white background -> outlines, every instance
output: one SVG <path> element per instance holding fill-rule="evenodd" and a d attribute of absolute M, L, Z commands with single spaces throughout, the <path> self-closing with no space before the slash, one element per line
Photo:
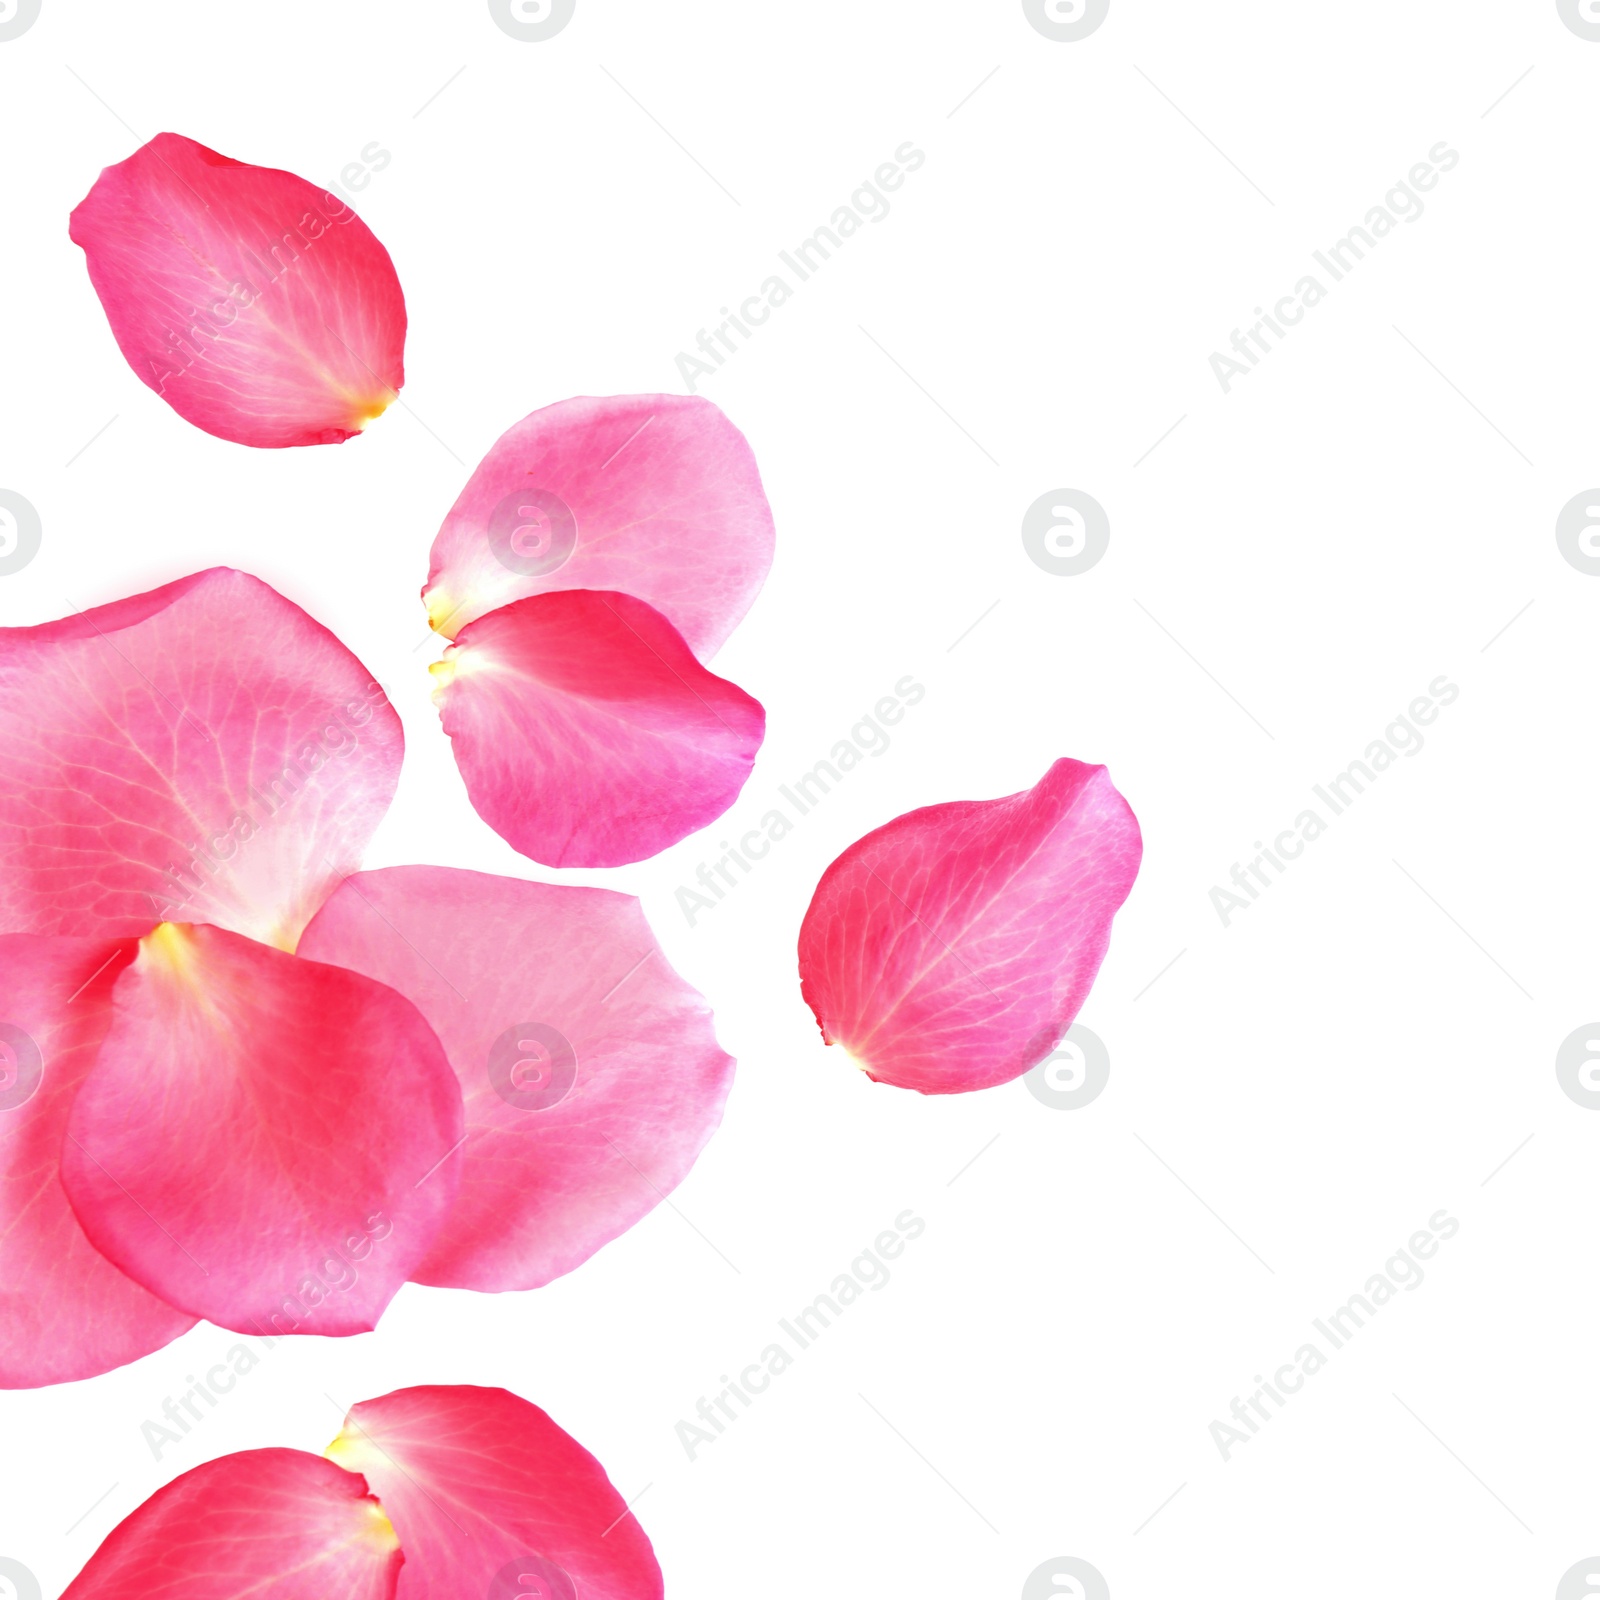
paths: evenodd
<path fill-rule="evenodd" d="M 726 822 L 637 868 L 565 876 L 639 892 L 674 964 L 709 996 L 739 1073 L 724 1126 L 673 1202 L 547 1290 L 496 1297 L 407 1287 L 373 1336 L 281 1344 L 183 1444 L 153 1461 L 140 1425 L 239 1340 L 212 1327 L 97 1381 L 0 1397 L 0 1548 L 57 1593 L 117 1521 L 182 1469 L 241 1447 L 324 1447 L 349 1402 L 417 1382 L 503 1383 L 535 1401 L 598 1454 L 650 1533 L 676 1596 L 1016 1595 L 1051 1557 L 1091 1561 L 1117 1596 L 1554 1595 L 1563 1572 L 1598 1551 L 1595 1115 L 1558 1088 L 1556 1047 L 1596 1015 L 1595 631 L 1600 585 L 1557 551 L 1557 511 L 1596 480 L 1596 89 L 1600 49 L 1565 27 L 1554 4 L 1121 0 L 1090 39 L 1049 42 L 1015 4 L 588 0 L 554 41 L 514 42 L 483 5 L 45 1 L 41 21 L 0 50 L 5 236 L 0 252 L 0 482 L 40 509 L 43 552 L 0 587 L 5 622 L 38 622 L 220 563 L 256 572 L 333 628 L 387 686 L 407 725 L 407 770 L 368 864 L 427 861 L 539 878 L 472 813 L 430 703 L 421 587 L 431 536 L 473 464 L 513 420 L 568 395 L 682 390 L 674 358 L 908 139 L 927 164 L 703 389 L 748 433 L 780 528 L 773 576 L 716 667 L 765 701 L 771 731 L 746 793 Z M 1106 762 L 1143 822 L 1147 856 L 1083 1019 L 1110 1048 L 1110 1087 L 1084 1111 L 1048 1110 L 1024 1085 L 935 1101 L 867 1082 L 821 1045 L 796 983 L 794 938 L 816 876 L 850 840 L 911 806 L 1025 788 L 1059 755 Z M 411 313 L 404 403 L 345 447 L 257 453 L 183 424 L 121 362 L 66 224 L 99 170 L 164 128 L 326 184 L 375 140 L 393 159 L 353 200 L 396 259 Z M 689 927 L 673 891 L 909 672 L 928 688 L 882 757 L 864 762 L 724 903 Z M 908 1206 L 928 1223 L 894 1271 L 693 1463 L 673 1430 Z M 1225 1464 L 1207 1430 L 1442 1207 L 1461 1231 L 1260 1435 Z M 1461 162 L 1261 366 L 1224 396 L 1207 360 L 1444 139 Z M 1225 929 L 1207 896 L 1442 673 L 1461 696 L 1273 888 Z M 1025 508 L 1060 486 L 1092 493 L 1111 516 L 1110 553 L 1083 577 L 1051 577 L 1021 547 Z"/>

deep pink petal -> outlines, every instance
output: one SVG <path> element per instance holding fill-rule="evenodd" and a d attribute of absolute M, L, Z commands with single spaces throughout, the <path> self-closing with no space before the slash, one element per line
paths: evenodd
<path fill-rule="evenodd" d="M 267 1448 L 228 1455 L 194 1469 L 156 1493 L 114 1529 L 63 1595 L 63 1600 L 349 1600 L 392 1600 L 404 1558 L 391 1523 L 360 1477 L 308 1452 Z"/>
<path fill-rule="evenodd" d="M 518 600 L 467 625 L 434 671 L 441 683 L 434 696 L 474 807 L 492 828 L 523 854 L 551 866 L 612 866 L 645 859 L 713 821 L 730 806 L 748 777 L 765 730 L 760 703 L 701 666 L 671 624 L 650 606 L 627 594 L 572 590 Z"/>
<path fill-rule="evenodd" d="M 428 1250 L 454 1196 L 463 1107 L 454 1076 L 435 1036 L 411 1002 L 362 975 L 283 953 L 213 927 L 163 924 L 140 942 L 137 960 L 116 980 L 111 1027 L 72 1109 L 62 1179 L 92 1243 L 128 1274 L 174 1304 L 237 1332 L 346 1334 L 368 1330 Z"/>
<path fill-rule="evenodd" d="M 502 436 L 476 470 L 434 540 L 425 599 L 433 625 L 451 638 L 474 619 L 519 598 L 562 589 L 615 590 L 637 596 L 667 616 L 700 658 L 707 661 L 749 609 L 771 566 L 774 538 L 772 517 L 749 444 L 718 408 L 702 398 L 646 395 L 574 399 L 536 411 Z"/>
<path fill-rule="evenodd" d="M 391 1519 L 407 1556 L 397 1595 L 403 1600 L 661 1600 L 663 1581 L 648 1538 L 597 1460 L 536 1407 L 502 1389 L 436 1386 L 407 1389 L 353 1407 L 327 1455 L 367 1478 Z"/>
<path fill-rule="evenodd" d="M 395 789 L 404 747 L 399 720 L 369 673 L 329 632 L 258 579 L 217 568 L 132 598 L 37 627 L 0 629 L 0 930 L 137 937 L 161 920 L 207 921 L 289 948 L 318 904 L 358 862 Z"/>
<path fill-rule="evenodd" d="M 74 1096 L 95 1055 L 110 1019 L 110 994 L 118 972 L 133 955 L 132 941 L 107 941 L 0 935 L 0 1330 L 0 1388 L 32 1387 L 91 1377 L 138 1358 L 182 1335 L 195 1322 L 123 1275 L 92 1246 L 77 1223 L 60 1180 L 61 1151 Z"/>
<path fill-rule="evenodd" d="M 1001 800 L 936 805 L 905 814 L 854 843 L 823 874 L 804 920 L 799 943 L 802 989 L 829 1044 L 838 1043 L 873 1079 L 934 1094 L 987 1088 L 1019 1077 L 1051 1052 L 1080 1010 L 1107 949 L 1112 919 L 1133 885 L 1143 850 L 1137 821 L 1104 769 L 1063 758 L 1032 789 Z"/>
<path fill-rule="evenodd" d="M 392 401 L 403 382 L 404 298 L 388 252 L 341 199 L 287 172 L 236 162 L 182 136 L 163 132 L 122 163 L 106 168 L 71 218 L 71 236 L 86 252 L 89 273 L 122 353 L 137 376 L 189 421 L 211 434 L 249 446 L 280 447 L 341 442 L 363 428 Z"/>
<path fill-rule="evenodd" d="M 466 1101 L 466 1132 L 459 1197 L 431 1253 L 414 1275 L 424 1283 L 497 1291 L 537 1287 L 570 1270 L 643 1217 L 682 1180 L 719 1122 L 735 1066 L 716 1044 L 709 1007 L 667 964 L 635 899 L 606 889 L 540 884 L 445 868 L 401 867 L 357 875 L 342 885 L 307 929 L 300 953 L 365 973 L 414 1000 L 446 1047 Z"/>

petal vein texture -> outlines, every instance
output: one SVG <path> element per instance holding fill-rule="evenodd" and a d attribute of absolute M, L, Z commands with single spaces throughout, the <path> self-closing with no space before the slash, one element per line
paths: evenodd
<path fill-rule="evenodd" d="M 515 1600 L 532 1594 L 540 1600 L 661 1600 L 664 1585 L 650 1542 L 597 1460 L 537 1408 L 504 1390 L 458 1386 L 412 1388 L 354 1406 L 327 1455 L 366 1478 L 389 1514 L 406 1555 L 397 1600 Z"/>
<path fill-rule="evenodd" d="M 424 1283 L 496 1291 L 537 1287 L 572 1269 L 649 1212 L 682 1180 L 719 1123 L 735 1064 L 717 1045 L 707 1003 L 668 966 L 636 900 L 606 889 L 538 884 L 459 870 L 418 866 L 363 873 L 348 880 L 315 917 L 299 947 L 302 954 L 353 969 L 394 988 L 416 1004 L 447 1049 L 467 1107 L 459 1196 L 430 1254 L 413 1275 Z"/>
<path fill-rule="evenodd" d="M 291 955 L 212 927 L 163 924 L 140 942 L 137 959 L 116 979 L 109 1030 L 71 1111 L 61 1173 L 73 1208 L 94 1245 L 123 1271 L 172 1304 L 239 1332 L 346 1334 L 367 1331 L 428 1250 L 454 1198 L 462 1123 L 461 1097 L 442 1047 L 413 1004 L 365 976 Z"/>
<path fill-rule="evenodd" d="M 36 627 L 0 629 L 0 917 L 3 931 L 137 938 L 162 920 L 206 921 L 288 949 L 333 885 L 353 869 L 394 794 L 404 748 L 399 719 L 369 673 L 331 634 L 261 581 L 230 569 L 212 569 L 129 599 Z"/>
<path fill-rule="evenodd" d="M 394 399 L 402 385 L 406 315 L 403 295 L 388 252 L 344 201 L 292 174 L 231 160 L 188 138 L 164 132 L 119 164 L 106 168 L 71 217 L 71 238 L 85 250 L 89 274 L 120 349 L 135 375 L 192 424 L 220 438 L 251 446 L 273 448 L 341 442 L 359 432 Z"/>
<path fill-rule="evenodd" d="M 549 866 L 612 866 L 645 859 L 712 822 L 731 805 L 749 776 L 766 728 L 764 710 L 749 694 L 704 669 L 667 618 L 630 594 L 570 590 L 520 599 L 465 626 L 434 672 L 441 682 L 434 696 L 475 810 L 519 852 Z"/>
<path fill-rule="evenodd" d="M 110 1020 L 112 984 L 135 951 L 132 943 L 0 935 L 0 1329 L 0 1388 L 33 1387 L 91 1377 L 158 1349 L 188 1330 L 195 1321 L 127 1278 L 90 1244 L 70 1207 L 60 1176 L 62 1146 L 75 1094 L 92 1065 Z"/>
<path fill-rule="evenodd" d="M 667 617 L 701 660 L 708 660 L 748 610 L 766 577 L 774 553 L 773 521 L 751 449 L 739 430 L 708 400 L 683 396 L 648 395 L 568 400 L 533 413 L 502 436 L 477 468 L 435 538 L 425 599 L 433 625 L 450 637 L 478 617 L 519 598 L 564 589 L 614 590 L 637 596 Z"/>
<path fill-rule="evenodd" d="M 393 1528 L 360 1476 L 308 1452 L 271 1448 L 228 1455 L 190 1471 L 155 1494 L 113 1530 L 63 1596 L 63 1600 L 329 1600 L 392 1600 L 403 1559 Z"/>
<path fill-rule="evenodd" d="M 802 989 L 828 1044 L 837 1044 L 876 1080 L 937 1095 L 995 1086 L 1020 1076 L 1050 1053 L 1078 1014 L 1108 947 L 1112 918 L 1132 887 L 1143 851 L 1137 820 L 1102 768 L 1062 758 L 1032 790 L 997 800 L 936 805 L 905 814 L 853 844 L 823 873 L 802 925 L 798 949 Z"/>

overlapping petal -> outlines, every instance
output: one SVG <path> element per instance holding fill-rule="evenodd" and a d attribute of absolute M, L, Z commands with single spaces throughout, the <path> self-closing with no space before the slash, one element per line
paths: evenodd
<path fill-rule="evenodd" d="M 774 525 L 752 452 L 743 436 L 714 404 L 695 397 L 645 395 L 573 399 L 536 411 L 501 437 L 478 467 L 435 538 L 425 599 L 433 625 L 450 638 L 475 619 L 516 599 L 560 589 L 614 590 L 634 595 L 667 616 L 701 660 L 708 660 L 748 610 L 772 565 Z"/>
<path fill-rule="evenodd" d="M 502 1389 L 421 1386 L 354 1406 L 328 1453 L 331 1459 L 365 1476 L 390 1516 L 406 1555 L 398 1600 L 513 1600 L 536 1594 L 540 1600 L 660 1600 L 664 1585 L 650 1542 L 597 1460 L 537 1408 Z"/>
<path fill-rule="evenodd" d="M 61 1151 L 75 1092 L 91 1065 L 110 1018 L 110 993 L 119 970 L 134 955 L 131 942 L 0 935 L 0 1329 L 0 1388 L 32 1387 L 87 1378 L 143 1356 L 184 1333 L 195 1321 L 127 1278 L 93 1248 L 76 1221 L 60 1179 Z"/>
<path fill-rule="evenodd" d="M 236 1331 L 347 1334 L 367 1330 L 427 1252 L 455 1194 L 455 1151 L 462 1138 L 462 1098 L 443 1050 L 416 1007 L 395 992 L 354 972 L 293 956 L 217 928 L 164 923 L 140 942 L 136 960 L 116 979 L 110 1030 L 71 1110 L 62 1176 L 74 1209 L 94 1245 L 122 1270 L 168 1302 Z"/>
<path fill-rule="evenodd" d="M 85 250 L 89 273 L 122 353 L 137 376 L 191 423 L 219 437 L 259 448 L 338 443 L 360 431 L 390 403 L 402 385 L 406 314 L 402 292 L 388 252 L 343 200 L 289 173 L 235 161 L 180 135 L 162 133 L 126 160 L 105 170 L 71 218 L 71 237 Z"/>
<path fill-rule="evenodd" d="M 300 953 L 365 973 L 414 1000 L 446 1047 L 466 1102 L 466 1135 L 457 1202 L 416 1278 L 430 1284 L 498 1290 L 536 1287 L 573 1268 L 642 1217 L 680 1182 L 715 1129 L 732 1080 L 733 1061 L 717 1046 L 708 1005 L 666 964 L 637 900 L 605 889 L 540 884 L 445 868 L 402 867 L 359 874 L 338 889 L 306 930 Z"/>
<path fill-rule="evenodd" d="M 196 1468 L 159 1491 L 113 1530 L 63 1596 L 65 1600 L 290 1600 L 392 1600 L 404 1560 L 393 1527 L 359 1475 L 306 1452 L 270 1448 L 229 1455 Z"/>
<path fill-rule="evenodd" d="M 802 989 L 829 1044 L 838 1043 L 872 1078 L 927 1093 L 951 1093 L 1003 1084 L 1029 1070 L 1052 1050 L 1082 1006 L 1108 946 L 1112 918 L 1134 884 L 1142 849 L 1138 823 L 1103 767 L 1059 759 L 1033 789 L 998 800 L 937 805 L 905 814 L 854 843 L 823 874 L 805 917 L 798 943 Z"/>
<path fill-rule="evenodd" d="M 670 621 L 631 594 L 570 590 L 521 599 L 466 625 L 435 670 L 441 684 L 434 695 L 474 807 L 519 852 L 551 866 L 611 866 L 644 859 L 706 825 L 729 807 L 747 779 L 765 729 L 760 703 L 701 666 Z"/>
<path fill-rule="evenodd" d="M 338 879 L 354 869 L 396 786 L 404 745 L 398 717 L 369 673 L 328 631 L 259 580 L 229 569 L 212 569 L 129 599 L 37 627 L 0 631 L 0 930 L 79 935 L 140 936 L 160 920 L 207 921 L 288 948 Z"/>

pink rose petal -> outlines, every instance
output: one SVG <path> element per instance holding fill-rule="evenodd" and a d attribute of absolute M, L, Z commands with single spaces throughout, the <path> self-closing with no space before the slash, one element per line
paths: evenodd
<path fill-rule="evenodd" d="M 403 1559 L 392 1525 L 359 1476 L 311 1454 L 283 1448 L 235 1453 L 199 1466 L 159 1491 L 114 1529 L 63 1595 L 63 1600 L 328 1600 L 392 1600 Z"/>
<path fill-rule="evenodd" d="M 399 720 L 371 676 L 331 634 L 258 579 L 217 568 L 132 598 L 37 627 L 0 631 L 0 930 L 137 937 L 161 920 L 209 921 L 287 948 L 334 884 L 353 869 L 395 791 L 404 746 Z"/>
<path fill-rule="evenodd" d="M 402 384 L 406 312 L 401 289 L 387 251 L 342 200 L 290 173 L 234 161 L 184 137 L 164 132 L 119 164 L 106 168 L 71 218 L 71 237 L 86 251 L 89 273 L 122 353 L 137 376 L 191 423 L 218 437 L 257 447 L 338 443 L 361 430 L 393 400 Z"/>
<path fill-rule="evenodd" d="M 402 1600 L 660 1600 L 664 1584 L 650 1542 L 599 1463 L 537 1408 L 502 1389 L 422 1386 L 356 1405 L 328 1452 L 331 1459 L 367 1478 L 392 1520 L 407 1557 L 397 1592 Z"/>
<path fill-rule="evenodd" d="M 734 1066 L 718 1046 L 706 1002 L 668 967 L 635 899 L 605 889 L 541 884 L 420 865 L 365 873 L 347 880 L 309 924 L 300 953 L 351 968 L 398 990 L 417 1005 L 447 1048 L 467 1106 L 459 1197 L 430 1254 L 413 1275 L 425 1283 L 495 1291 L 534 1288 L 572 1269 L 644 1216 L 682 1180 L 719 1122 Z"/>
<path fill-rule="evenodd" d="M 471 621 L 520 597 L 566 589 L 614 590 L 634 595 L 667 616 L 699 658 L 707 661 L 749 609 L 771 566 L 774 538 L 772 517 L 749 445 L 718 408 L 704 399 L 661 395 L 572 399 L 533 413 L 502 436 L 478 467 L 435 538 L 425 599 L 433 625 L 450 638 Z"/>
<path fill-rule="evenodd" d="M 1132 887 L 1143 850 L 1137 821 L 1103 768 L 1063 759 L 1032 789 L 1001 800 L 936 805 L 905 814 L 854 843 L 823 873 L 804 920 L 799 943 L 802 990 L 829 1044 L 839 1044 L 873 1079 L 934 1094 L 990 1087 L 1020 1076 L 1051 1052 L 1082 1006 L 1108 946 L 1112 918 Z"/>
<path fill-rule="evenodd" d="M 610 866 L 645 859 L 710 823 L 732 804 L 748 776 L 764 733 L 764 711 L 748 694 L 702 667 L 666 618 L 632 595 L 573 590 L 520 599 L 465 626 L 434 671 L 441 683 L 434 696 L 475 810 L 518 851 L 550 866 Z"/>
<path fill-rule="evenodd" d="M 72 1212 L 60 1180 L 61 1151 L 75 1092 L 92 1063 L 110 1018 L 110 994 L 119 970 L 134 955 L 131 942 L 39 938 L 31 935 L 4 935 L 0 937 L 0 1328 L 0 1388 L 34 1387 L 92 1377 L 152 1352 L 184 1333 L 195 1321 L 124 1276 L 89 1243 Z"/>
<path fill-rule="evenodd" d="M 429 1248 L 455 1194 L 454 1150 L 462 1138 L 462 1100 L 443 1050 L 414 1005 L 361 975 L 293 956 L 212 927 L 163 924 L 140 942 L 137 960 L 116 980 L 111 1027 L 71 1112 L 62 1176 L 73 1207 L 95 1247 L 161 1298 L 237 1332 L 348 1334 L 368 1330 Z"/>

